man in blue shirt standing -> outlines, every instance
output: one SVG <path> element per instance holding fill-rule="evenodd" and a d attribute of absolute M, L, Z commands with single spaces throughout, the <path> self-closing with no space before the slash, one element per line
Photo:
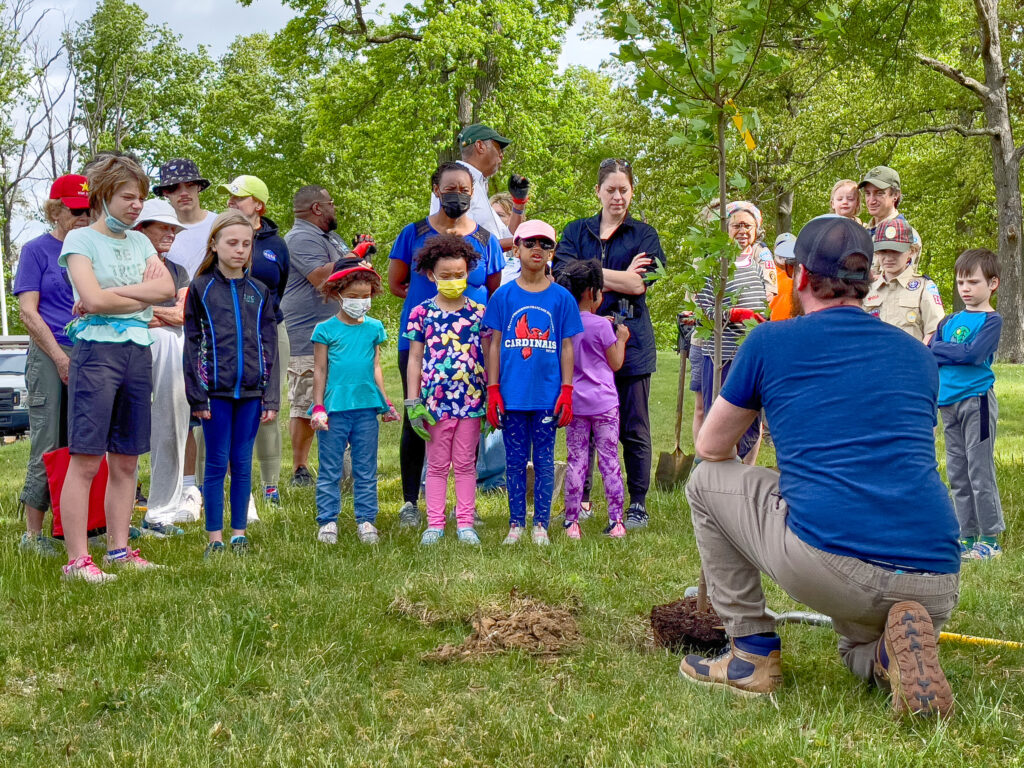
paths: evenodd
<path fill-rule="evenodd" d="M 958 528 L 948 493 L 937 471 L 934 441 L 939 373 L 928 349 L 910 336 L 862 311 L 859 304 L 869 289 L 873 242 L 865 229 L 849 219 L 827 215 L 810 221 L 801 232 L 795 245 L 794 290 L 805 315 L 788 321 L 757 326 L 741 347 L 729 377 L 698 435 L 697 450 L 704 460 L 692 473 L 686 492 L 711 598 L 730 638 L 729 648 L 713 660 L 687 655 L 679 669 L 683 678 L 748 694 L 769 694 L 781 686 L 781 643 L 765 604 L 760 575 L 766 573 L 796 600 L 830 616 L 839 638 L 839 655 L 854 675 L 891 689 L 894 711 L 943 716 L 953 710 L 952 694 L 938 660 L 936 636 L 957 602 L 959 575 Z M 770 422 L 780 471 L 742 465 L 735 457 L 736 442 L 763 407 Z"/>

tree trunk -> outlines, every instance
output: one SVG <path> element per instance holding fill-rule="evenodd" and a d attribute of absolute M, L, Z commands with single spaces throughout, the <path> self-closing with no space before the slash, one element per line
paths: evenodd
<path fill-rule="evenodd" d="M 1000 313 L 1003 318 L 1003 332 L 999 352 L 1000 360 L 1016 363 L 1024 362 L 1024 314 L 1022 262 L 1022 203 L 1020 185 L 1020 154 L 1014 144 L 1008 105 L 1006 77 L 1001 50 L 998 9 L 998 0 L 975 0 L 981 39 L 981 55 L 985 72 L 985 83 L 989 90 L 988 98 L 983 100 L 987 124 L 1000 133 L 991 137 L 993 176 L 997 200 L 998 250 L 1001 267 L 1001 284 L 998 292 Z"/>
<path fill-rule="evenodd" d="M 776 236 L 782 233 L 792 232 L 792 216 L 794 200 L 794 192 L 791 188 L 790 190 L 782 191 L 776 196 Z"/>

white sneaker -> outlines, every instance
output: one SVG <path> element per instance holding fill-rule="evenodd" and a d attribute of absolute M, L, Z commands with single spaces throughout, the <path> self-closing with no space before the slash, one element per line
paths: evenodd
<path fill-rule="evenodd" d="M 247 523 L 251 524 L 252 523 L 261 521 L 257 511 L 254 497 L 252 493 L 250 493 L 248 505 L 247 518 Z"/>
<path fill-rule="evenodd" d="M 319 527 L 317 538 L 320 542 L 333 545 L 337 543 L 338 531 L 336 522 L 330 522 Z"/>
<path fill-rule="evenodd" d="M 365 544 L 376 544 L 379 540 L 379 533 L 375 526 L 369 522 L 362 522 L 357 527 L 357 534 L 360 541 Z"/>
<path fill-rule="evenodd" d="M 196 485 L 183 490 L 180 509 L 176 514 L 173 521 L 175 523 L 186 523 L 197 522 L 201 518 L 203 503 L 202 495 L 200 490 Z"/>
<path fill-rule="evenodd" d="M 88 583 L 98 584 L 113 581 L 118 577 L 114 574 L 105 572 L 96 566 L 90 556 L 86 555 L 62 567 L 62 579 L 66 581 L 82 580 Z"/>

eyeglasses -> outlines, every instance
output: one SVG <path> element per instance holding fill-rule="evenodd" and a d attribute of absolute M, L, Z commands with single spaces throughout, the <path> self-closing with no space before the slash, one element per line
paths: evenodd
<path fill-rule="evenodd" d="M 631 165 L 629 161 L 622 159 L 608 158 L 600 162 L 599 169 L 603 170 L 603 169 L 614 166 L 620 166 L 626 168 L 631 168 Z"/>
<path fill-rule="evenodd" d="M 73 208 L 65 206 L 72 215 L 76 217 L 84 215 L 88 213 L 90 209 L 88 207 L 84 208 Z"/>
<path fill-rule="evenodd" d="M 321 200 L 316 202 L 322 206 L 326 206 L 335 207 L 335 202 L 329 198 L 328 200 Z"/>
<path fill-rule="evenodd" d="M 529 250 L 538 247 L 542 250 L 546 251 L 550 251 L 555 248 L 555 244 L 551 241 L 547 239 L 533 238 L 528 239 L 523 239 L 519 241 L 520 245 Z"/>

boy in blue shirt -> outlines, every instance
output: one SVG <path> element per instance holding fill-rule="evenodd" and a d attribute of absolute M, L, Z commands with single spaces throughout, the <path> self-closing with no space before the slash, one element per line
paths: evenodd
<path fill-rule="evenodd" d="M 939 365 L 940 383 L 938 400 L 944 427 L 947 462 L 947 475 L 959 524 L 962 560 L 988 560 L 1002 555 L 996 538 L 1005 528 L 995 474 L 994 453 L 998 407 L 993 387 L 995 378 L 991 367 L 1000 337 L 1002 320 L 991 304 L 991 298 L 999 284 L 999 265 L 996 255 L 988 249 L 972 249 L 961 254 L 955 264 L 957 288 L 966 309 L 947 316 L 940 322 L 929 345 Z"/>
<path fill-rule="evenodd" d="M 583 332 L 578 305 L 566 288 L 552 283 L 544 273 L 557 241 L 554 229 L 545 222 L 534 220 L 521 223 L 516 232 L 514 250 L 522 266 L 519 278 L 500 287 L 488 303 L 483 323 L 494 332 L 487 356 L 487 421 L 494 427 L 504 429 L 510 518 L 510 529 L 504 544 L 518 543 L 526 523 L 526 468 L 532 454 L 535 473 L 533 542 L 542 546 L 550 544 L 547 531 L 554 483 L 554 450 L 556 430 L 572 421 L 572 383 L 574 360 L 571 337 Z"/>

